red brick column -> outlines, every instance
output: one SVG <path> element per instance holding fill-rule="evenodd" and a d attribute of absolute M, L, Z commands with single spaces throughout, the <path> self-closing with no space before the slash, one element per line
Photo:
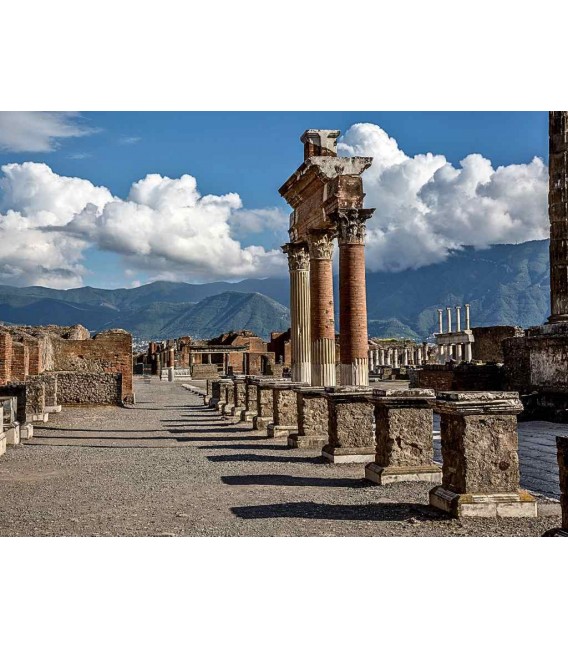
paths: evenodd
<path fill-rule="evenodd" d="M 0 332 L 0 386 L 10 382 L 11 378 L 11 374 L 13 351 L 12 338 L 10 334 L 6 332 Z"/>
<path fill-rule="evenodd" d="M 371 215 L 374 210 L 360 209 L 339 210 L 333 218 L 337 224 L 339 247 L 339 285 L 340 307 L 340 340 L 341 360 L 340 377 L 341 385 L 358 385 L 365 386 L 369 384 L 368 345 L 366 294 L 365 255 L 364 239 L 365 235 L 365 222 Z"/>
<path fill-rule="evenodd" d="M 311 385 L 316 386 L 334 386 L 336 382 L 335 359 L 335 334 L 332 259 L 334 233 L 322 230 L 316 230 L 311 232 L 308 243 L 310 256 L 310 315 L 311 353 L 312 366 L 311 371 Z"/>

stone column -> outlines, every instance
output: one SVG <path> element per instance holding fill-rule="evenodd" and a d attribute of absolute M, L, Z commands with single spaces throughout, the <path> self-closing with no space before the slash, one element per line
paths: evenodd
<path fill-rule="evenodd" d="M 562 512 L 562 527 L 547 531 L 543 536 L 552 537 L 568 537 L 568 437 L 556 437 L 557 450 L 557 454 L 559 469 L 560 489 L 561 495 L 560 499 Z"/>
<path fill-rule="evenodd" d="M 417 348 L 417 364 L 418 366 L 422 365 L 423 361 L 423 351 L 421 346 Z"/>
<path fill-rule="evenodd" d="M 332 216 L 337 226 L 339 249 L 340 338 L 341 362 L 341 385 L 367 386 L 369 382 L 369 372 L 367 355 L 368 343 L 366 293 L 365 254 L 365 222 L 372 214 L 374 210 L 364 209 L 340 209 Z"/>
<path fill-rule="evenodd" d="M 468 331 L 470 330 L 470 306 L 469 304 L 465 304 L 465 330 Z"/>
<path fill-rule="evenodd" d="M 335 333 L 333 287 L 332 263 L 333 243 L 333 234 L 326 231 L 316 230 L 311 233 L 308 244 L 310 257 L 310 326 L 311 348 L 311 383 L 315 386 L 334 386 L 336 382 L 335 357 Z"/>
<path fill-rule="evenodd" d="M 439 392 L 435 408 L 441 415 L 441 443 L 443 463 L 442 487 L 436 487 L 430 491 L 430 505 L 458 517 L 466 516 L 483 517 L 537 517 L 536 499 L 526 492 L 519 489 L 519 474 L 517 416 L 523 408 L 517 392 Z"/>
<path fill-rule="evenodd" d="M 462 360 L 462 347 L 463 347 L 462 343 L 459 343 L 455 345 L 455 358 L 458 363 Z"/>
<path fill-rule="evenodd" d="M 449 307 L 446 307 L 447 315 L 447 319 L 448 333 L 451 333 L 452 331 L 452 322 L 451 311 L 451 307 L 447 306 Z"/>
<path fill-rule="evenodd" d="M 376 439 L 376 453 L 374 462 L 365 467 L 365 478 L 378 484 L 386 484 L 403 481 L 425 481 L 440 484 L 442 475 L 441 468 L 433 463 L 433 407 L 435 400 L 435 391 L 428 389 L 394 390 L 375 389 L 370 400 L 375 405 Z"/>
<path fill-rule="evenodd" d="M 461 332 L 461 306 L 457 306 L 455 307 L 456 315 L 456 330 L 457 332 Z"/>
<path fill-rule="evenodd" d="M 372 389 L 367 387 L 340 386 L 335 388 L 328 388 L 325 393 L 328 406 L 328 442 L 322 449 L 322 457 L 327 461 L 333 463 L 368 463 L 374 459 L 375 451 L 374 428 L 374 405 L 369 402 L 367 397 L 372 393 Z"/>
<path fill-rule="evenodd" d="M 234 404 L 234 397 L 235 385 L 233 380 L 228 380 L 225 386 L 226 393 L 225 402 L 221 410 L 221 414 L 226 417 L 231 417 Z"/>
<path fill-rule="evenodd" d="M 568 320 L 568 111 L 550 111 L 549 116 L 549 200 L 550 242 L 549 246 L 550 262 L 550 280 L 551 314 L 548 320 L 551 323 Z"/>
<path fill-rule="evenodd" d="M 310 299 L 310 262 L 308 250 L 306 244 L 289 243 L 282 247 L 283 251 L 288 255 L 288 261 L 290 277 L 290 303 L 291 325 L 291 375 L 292 381 L 311 383 Z"/>
<path fill-rule="evenodd" d="M 252 377 L 246 377 L 245 382 L 246 387 L 245 402 L 245 409 L 241 414 L 241 421 L 246 422 L 253 422 L 253 417 L 257 415 L 257 384 Z"/>
<path fill-rule="evenodd" d="M 267 428 L 268 424 L 273 421 L 273 400 L 272 387 L 275 381 L 263 380 L 256 380 L 255 382 L 257 386 L 257 404 L 256 409 L 257 413 L 253 418 L 253 430 L 263 430 Z"/>
<path fill-rule="evenodd" d="M 399 360 L 400 362 L 399 354 L 400 352 L 398 348 L 395 348 L 393 352 L 393 367 L 395 368 L 399 368 Z"/>
<path fill-rule="evenodd" d="M 383 348 L 379 349 L 379 363 L 377 363 L 381 366 L 384 366 L 385 364 L 385 352 Z"/>
<path fill-rule="evenodd" d="M 236 417 L 240 420 L 242 415 L 242 412 L 246 410 L 246 388 L 245 377 L 236 377 L 234 380 L 234 398 L 233 407 L 231 410 L 231 416 Z"/>
<path fill-rule="evenodd" d="M 406 346 L 403 351 L 403 366 L 408 366 L 409 364 L 409 360 L 408 349 Z"/>
<path fill-rule="evenodd" d="M 328 407 L 324 388 L 300 387 L 294 389 L 297 396 L 297 420 L 298 428 L 297 433 L 290 434 L 288 438 L 288 446 L 292 448 L 304 448 L 321 449 L 328 441 Z"/>
<path fill-rule="evenodd" d="M 175 351 L 173 348 L 169 348 L 167 355 L 168 377 L 168 382 L 173 382 L 175 378 Z"/>
<path fill-rule="evenodd" d="M 443 310 L 441 309 L 437 309 L 438 313 L 439 329 L 439 333 L 443 333 Z"/>

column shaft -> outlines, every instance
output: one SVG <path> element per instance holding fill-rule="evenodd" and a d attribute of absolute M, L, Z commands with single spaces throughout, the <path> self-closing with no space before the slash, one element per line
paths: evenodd
<path fill-rule="evenodd" d="M 292 381 L 311 383 L 310 295 L 309 258 L 307 247 L 302 244 L 289 244 L 283 248 L 288 255 L 290 274 L 290 300 L 291 322 L 291 369 Z"/>

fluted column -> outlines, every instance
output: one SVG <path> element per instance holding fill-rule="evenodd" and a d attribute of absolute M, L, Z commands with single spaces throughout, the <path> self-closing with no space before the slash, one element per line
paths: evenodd
<path fill-rule="evenodd" d="M 369 384 L 369 371 L 366 352 L 368 339 L 367 324 L 365 257 L 365 221 L 372 215 L 373 209 L 340 209 L 332 217 L 337 227 L 339 247 L 339 278 L 340 314 L 341 384 L 365 386 Z"/>
<path fill-rule="evenodd" d="M 175 351 L 173 348 L 169 348 L 167 354 L 168 379 L 169 382 L 173 382 L 175 377 Z"/>
<path fill-rule="evenodd" d="M 288 260 L 290 276 L 291 343 L 291 371 L 292 381 L 307 383 L 311 382 L 310 298 L 310 277 L 309 273 L 310 263 L 308 250 L 305 244 L 291 243 L 281 247 L 288 256 Z"/>
<path fill-rule="evenodd" d="M 321 230 L 311 231 L 308 242 L 310 259 L 310 315 L 311 361 L 311 385 L 316 386 L 336 386 L 335 355 L 335 334 L 332 259 L 334 233 Z"/>
<path fill-rule="evenodd" d="M 550 227 L 550 241 L 549 245 L 550 265 L 550 282 L 551 314 L 548 322 L 555 322 L 568 320 L 568 158 L 568 111 L 550 111 L 549 116 L 549 195 L 548 203 Z"/>
<path fill-rule="evenodd" d="M 384 366 L 385 364 L 385 350 L 381 348 L 380 350 L 379 348 L 379 364 L 380 366 Z"/>

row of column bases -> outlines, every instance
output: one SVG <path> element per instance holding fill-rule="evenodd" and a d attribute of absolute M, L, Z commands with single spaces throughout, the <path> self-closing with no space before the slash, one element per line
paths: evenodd
<path fill-rule="evenodd" d="M 268 438 L 287 438 L 287 447 L 315 450 L 329 463 L 365 464 L 364 477 L 378 485 L 400 482 L 429 482 L 433 485 L 429 492 L 429 501 L 433 507 L 457 517 L 537 517 L 537 502 L 533 496 L 520 488 L 517 430 L 517 416 L 523 409 L 517 392 L 436 393 L 431 389 L 389 390 L 364 387 L 345 392 L 336 388 L 318 388 L 255 377 L 236 377 L 209 381 L 203 401 L 226 417 L 252 423 L 253 429 L 266 432 Z M 434 462 L 433 439 L 433 411 L 441 416 L 442 467 Z"/>
<path fill-rule="evenodd" d="M 290 277 L 291 343 L 291 370 L 292 380 L 316 386 L 336 386 L 336 350 L 332 258 L 334 240 L 337 235 L 339 246 L 340 345 L 341 355 L 339 384 L 348 386 L 369 385 L 369 376 L 364 243 L 365 233 L 365 220 L 369 218 L 373 210 L 361 209 L 337 210 L 333 218 L 335 230 L 311 230 L 306 241 L 289 243 L 282 247 L 288 258 Z"/>
<path fill-rule="evenodd" d="M 381 367 L 391 367 L 395 368 L 409 366 L 420 366 L 427 363 L 428 355 L 428 347 L 425 342 L 422 346 L 411 348 L 386 348 L 370 349 L 368 353 L 370 370 L 374 373 Z"/>

